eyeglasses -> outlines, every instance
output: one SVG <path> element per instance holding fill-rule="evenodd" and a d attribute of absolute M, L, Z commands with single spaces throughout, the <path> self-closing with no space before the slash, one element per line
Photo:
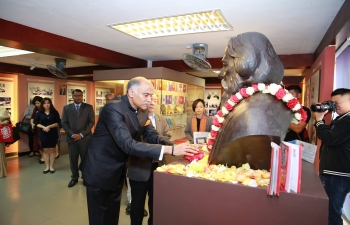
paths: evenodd
<path fill-rule="evenodd" d="M 82 97 L 84 95 L 72 95 L 75 97 Z"/>

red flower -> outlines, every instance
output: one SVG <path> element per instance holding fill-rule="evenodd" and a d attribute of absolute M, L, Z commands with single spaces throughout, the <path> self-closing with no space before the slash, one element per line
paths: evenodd
<path fill-rule="evenodd" d="M 218 132 L 213 130 L 211 130 L 210 133 L 211 137 L 215 138 L 217 136 Z"/>
<path fill-rule="evenodd" d="M 184 156 L 185 159 L 190 161 L 191 162 L 195 160 L 199 161 L 200 160 L 204 157 L 204 153 L 201 151 L 197 153 L 192 156 Z"/>
<path fill-rule="evenodd" d="M 235 96 L 237 95 L 232 95 L 230 98 L 231 101 L 235 103 L 239 103 L 241 101 Z"/>
<path fill-rule="evenodd" d="M 234 107 L 235 106 L 230 105 L 227 101 L 224 106 L 225 106 L 225 107 L 228 111 L 232 111 Z"/>
<path fill-rule="evenodd" d="M 241 88 L 239 91 L 239 92 L 242 96 L 243 97 L 249 97 L 249 96 L 246 92 L 246 88 Z"/>
<path fill-rule="evenodd" d="M 275 95 L 278 100 L 281 100 L 287 93 L 285 89 L 284 88 L 280 88 L 276 93 Z"/>
<path fill-rule="evenodd" d="M 207 144 L 208 145 L 213 145 L 214 143 L 214 139 L 209 138 Z"/>
<path fill-rule="evenodd" d="M 212 124 L 218 127 L 221 127 L 222 125 L 218 120 L 217 116 L 216 118 L 215 116 L 212 121 Z"/>
<path fill-rule="evenodd" d="M 297 99 L 295 98 L 294 98 L 289 101 L 287 103 L 288 108 L 292 109 L 299 103 Z"/>
<path fill-rule="evenodd" d="M 217 113 L 217 115 L 221 116 L 219 117 L 224 117 L 224 113 L 223 115 L 222 110 L 218 110 Z"/>
<path fill-rule="evenodd" d="M 307 118 L 307 114 L 305 110 L 302 108 L 299 110 L 299 112 L 301 115 L 301 121 L 306 122 Z"/>
<path fill-rule="evenodd" d="M 258 91 L 258 85 L 256 84 L 252 84 L 252 86 L 255 92 Z"/>

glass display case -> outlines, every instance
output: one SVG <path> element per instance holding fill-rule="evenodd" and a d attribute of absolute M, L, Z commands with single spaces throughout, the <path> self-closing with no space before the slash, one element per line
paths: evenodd
<path fill-rule="evenodd" d="M 159 67 L 161 68 L 145 68 L 120 70 L 100 71 L 94 72 L 95 88 L 95 93 L 108 89 L 112 92 L 112 88 L 116 88 L 115 90 L 117 95 L 126 93 L 126 86 L 130 79 L 141 74 L 152 82 L 153 86 L 158 97 L 158 104 L 155 112 L 165 117 L 170 128 L 172 137 L 171 140 L 175 140 L 185 137 L 184 131 L 187 121 L 187 119 L 193 115 L 192 105 L 193 101 L 199 98 L 204 99 L 204 91 L 205 83 L 204 79 L 199 78 L 175 71 Z M 105 104 L 102 100 L 102 105 L 100 106 L 96 102 L 95 110 L 96 110 Z M 121 78 L 118 80 L 112 79 L 115 77 Z M 96 97 L 96 100 L 100 101 L 100 97 Z M 115 87 L 119 84 L 119 88 Z"/>

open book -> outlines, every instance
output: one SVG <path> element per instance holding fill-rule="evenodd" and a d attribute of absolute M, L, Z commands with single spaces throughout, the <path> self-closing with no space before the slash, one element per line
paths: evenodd
<path fill-rule="evenodd" d="M 275 143 L 271 142 L 272 151 L 271 154 L 270 182 L 267 191 L 267 195 L 279 195 L 280 188 L 281 189 L 287 192 L 291 192 L 300 193 L 301 175 L 301 165 L 302 147 L 296 144 L 285 142 L 281 142 L 280 146 Z"/>
<path fill-rule="evenodd" d="M 193 132 L 193 140 L 194 144 L 204 144 L 206 143 L 209 132 Z"/>

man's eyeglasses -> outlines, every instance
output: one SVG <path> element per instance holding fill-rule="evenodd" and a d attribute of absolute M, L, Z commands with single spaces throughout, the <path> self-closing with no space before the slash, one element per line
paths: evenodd
<path fill-rule="evenodd" d="M 75 97 L 82 97 L 84 95 L 72 95 Z"/>

